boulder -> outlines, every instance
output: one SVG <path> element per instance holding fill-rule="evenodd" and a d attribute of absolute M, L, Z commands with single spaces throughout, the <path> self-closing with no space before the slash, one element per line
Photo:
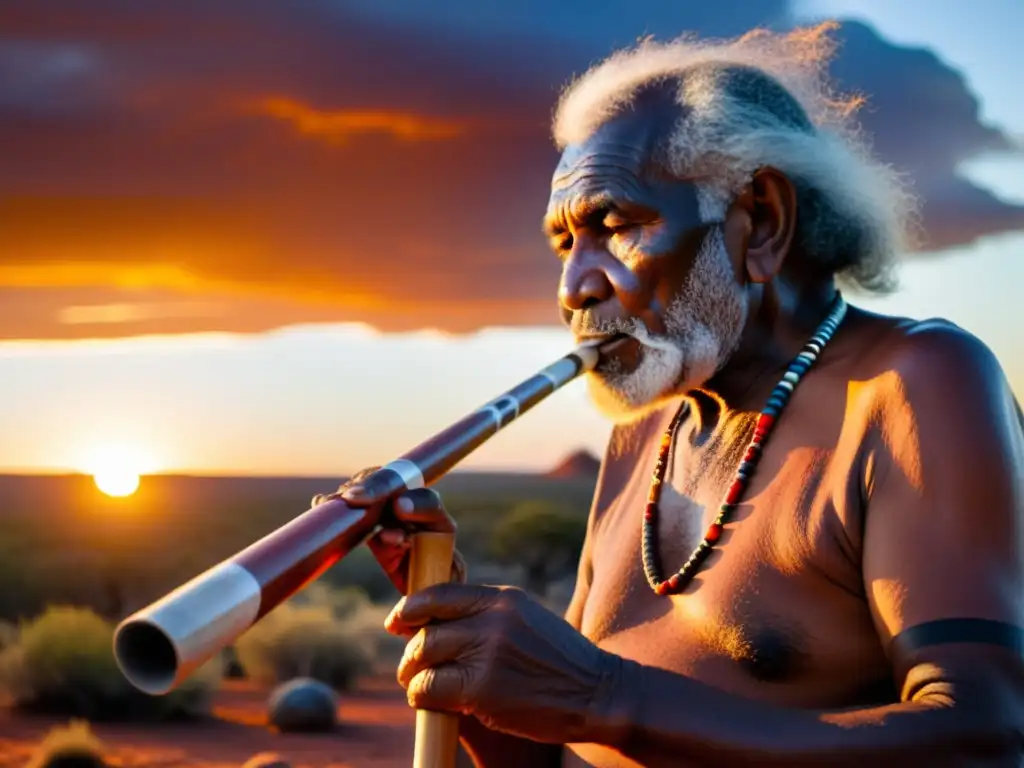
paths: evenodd
<path fill-rule="evenodd" d="M 330 686 L 311 678 L 296 678 L 280 685 L 271 692 L 268 703 L 268 716 L 270 724 L 282 732 L 323 732 L 333 730 L 338 724 L 337 710 L 339 702 L 337 694 Z"/>

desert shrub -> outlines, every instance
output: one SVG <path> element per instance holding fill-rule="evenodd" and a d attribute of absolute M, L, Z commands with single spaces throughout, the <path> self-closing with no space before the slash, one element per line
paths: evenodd
<path fill-rule="evenodd" d="M 235 645 L 238 660 L 249 677 L 262 684 L 276 684 L 302 677 L 318 680 L 339 691 L 348 690 L 360 676 L 372 669 L 380 636 L 385 634 L 382 627 L 383 617 L 375 633 L 370 628 L 369 613 L 378 614 L 367 600 L 345 595 L 315 583 L 270 613 L 239 638 Z"/>
<path fill-rule="evenodd" d="M 104 745 L 92 732 L 87 722 L 72 720 L 68 726 L 59 726 L 50 730 L 37 748 L 26 768 L 103 768 L 107 765 Z"/>
<path fill-rule="evenodd" d="M 316 582 L 291 599 L 293 604 L 303 606 L 321 606 L 330 610 L 331 614 L 344 625 L 345 631 L 370 651 L 373 659 L 388 663 L 397 662 L 404 650 L 407 641 L 384 631 L 385 620 L 393 607 L 391 603 L 383 604 L 374 603 L 362 588 L 352 587 L 333 588 L 323 582 Z"/>
<path fill-rule="evenodd" d="M 543 599 L 551 583 L 575 570 L 586 532 L 586 518 L 561 505 L 545 500 L 536 500 L 520 503 L 494 528 L 491 544 L 492 554 L 500 564 L 518 564 L 524 571 L 527 589 Z"/>
<path fill-rule="evenodd" d="M 318 581 L 306 587 L 289 601 L 292 606 L 315 607 L 322 607 L 328 609 L 335 618 L 342 620 L 356 615 L 372 606 L 372 602 L 366 592 L 359 587 L 349 586 L 334 588 L 323 582 Z"/>
<path fill-rule="evenodd" d="M 221 659 L 216 658 L 198 670 L 171 693 L 157 698 L 141 693 L 126 680 L 117 667 L 113 654 L 113 626 L 89 609 L 59 606 L 48 608 L 43 614 L 19 627 L 16 640 L 0 653 L 0 687 L 18 708 L 65 714 L 96 720 L 121 719 L 169 719 L 201 716 L 209 712 L 210 696 L 220 682 Z"/>
<path fill-rule="evenodd" d="M 330 568 L 313 587 L 322 584 L 341 589 L 348 588 L 357 588 L 363 592 L 374 602 L 395 602 L 399 596 L 397 591 L 383 570 L 374 558 L 368 547 L 363 546 L 352 551 L 344 558 Z"/>
<path fill-rule="evenodd" d="M 392 666 L 400 660 L 406 646 L 407 640 L 387 633 L 384 628 L 385 621 L 393 606 L 376 604 L 367 602 L 357 610 L 345 616 L 344 621 L 347 630 L 361 642 L 372 648 L 375 660 L 380 663 Z"/>

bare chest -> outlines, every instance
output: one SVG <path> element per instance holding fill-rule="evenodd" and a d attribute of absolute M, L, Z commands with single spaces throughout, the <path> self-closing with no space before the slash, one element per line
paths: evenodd
<path fill-rule="evenodd" d="M 825 449 L 796 448 L 765 455 L 752 483 L 709 558 L 684 594 L 668 597 L 655 595 L 644 576 L 641 557 L 642 519 L 651 473 L 648 467 L 639 468 L 605 511 L 595 531 L 593 579 L 582 619 L 582 632 L 602 647 L 641 662 L 679 672 L 734 692 L 796 706 L 839 706 L 862 696 L 887 673 L 863 595 L 855 542 L 849 541 L 845 508 L 853 502 L 834 453 Z M 686 561 L 715 517 L 740 458 L 733 450 L 676 456 L 662 492 L 655 550 L 664 575 L 672 574 Z"/>

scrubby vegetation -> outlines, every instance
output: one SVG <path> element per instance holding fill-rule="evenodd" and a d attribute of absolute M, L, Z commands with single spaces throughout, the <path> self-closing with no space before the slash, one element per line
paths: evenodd
<path fill-rule="evenodd" d="M 244 634 L 234 646 L 238 662 L 247 675 L 258 682 L 270 685 L 282 683 L 297 677 L 307 677 L 321 681 L 339 691 L 348 690 L 361 675 L 372 671 L 383 632 L 384 609 L 373 606 L 367 597 L 358 590 L 333 590 L 322 584 L 314 584 L 288 602 L 280 606 Z"/>
<path fill-rule="evenodd" d="M 229 666 L 221 656 L 210 661 L 170 694 L 154 697 L 140 693 L 129 684 L 117 668 L 112 651 L 113 625 L 88 608 L 58 606 L 49 608 L 36 618 L 6 629 L 7 643 L 0 652 L 0 692 L 18 708 L 29 711 L 65 714 L 97 721 L 124 719 L 174 719 L 199 717 L 209 713 L 210 699 Z M 384 633 L 383 623 L 389 607 L 374 605 L 362 591 L 353 588 L 335 589 L 317 582 L 267 616 L 238 640 L 232 654 L 240 675 L 269 686 L 308 676 L 342 692 L 350 688 L 361 676 L 375 671 L 374 663 L 382 658 L 394 665 L 405 643 Z"/>
<path fill-rule="evenodd" d="M 220 659 L 216 659 L 196 672 L 175 691 L 165 696 L 153 697 L 140 693 L 130 685 L 117 668 L 112 651 L 113 625 L 89 609 L 67 606 L 50 607 L 36 619 L 22 623 L 13 641 L 0 652 L 0 689 L 17 708 L 63 714 L 95 720 L 122 719 L 165 719 L 198 717 L 207 714 L 211 695 L 221 679 Z"/>
<path fill-rule="evenodd" d="M 44 738 L 36 750 L 26 768 L 104 768 L 108 764 L 105 758 L 105 748 L 101 741 L 93 734 L 87 722 L 72 720 L 68 726 L 53 728 Z"/>
<path fill-rule="evenodd" d="M 547 501 L 528 501 L 520 504 L 501 520 L 492 533 L 491 552 L 498 562 L 505 564 L 518 564 L 523 570 L 525 588 L 539 597 L 546 597 L 550 582 L 575 571 L 586 532 L 586 520 L 571 510 Z"/>

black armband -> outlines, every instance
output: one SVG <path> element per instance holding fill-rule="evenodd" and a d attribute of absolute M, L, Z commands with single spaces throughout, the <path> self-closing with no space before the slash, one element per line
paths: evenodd
<path fill-rule="evenodd" d="M 1020 654 L 1024 654 L 1024 629 L 1016 625 L 994 620 L 971 618 L 957 618 L 931 621 L 908 628 L 893 638 L 890 647 L 891 655 L 911 653 L 923 647 L 957 643 L 976 643 L 996 645 L 1008 648 Z"/>

